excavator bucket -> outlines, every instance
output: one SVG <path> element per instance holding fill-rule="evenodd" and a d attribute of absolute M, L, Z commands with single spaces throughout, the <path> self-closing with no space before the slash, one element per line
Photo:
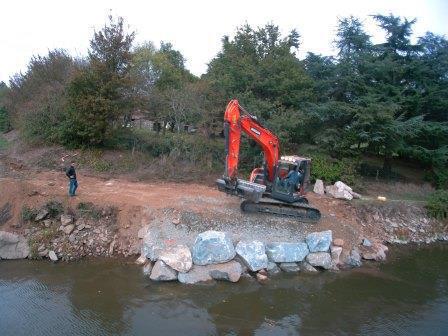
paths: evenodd
<path fill-rule="evenodd" d="M 233 184 L 223 179 L 217 179 L 216 182 L 219 190 L 228 194 L 241 197 L 256 203 L 258 203 L 266 190 L 266 186 L 261 184 L 255 183 L 249 181 L 238 179 L 235 184 Z"/>

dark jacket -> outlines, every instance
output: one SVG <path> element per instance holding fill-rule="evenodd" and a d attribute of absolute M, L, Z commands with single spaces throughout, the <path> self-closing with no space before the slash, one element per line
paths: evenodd
<path fill-rule="evenodd" d="M 70 166 L 69 169 L 66 170 L 66 175 L 71 179 L 76 179 L 76 175 L 75 168 L 72 166 Z"/>

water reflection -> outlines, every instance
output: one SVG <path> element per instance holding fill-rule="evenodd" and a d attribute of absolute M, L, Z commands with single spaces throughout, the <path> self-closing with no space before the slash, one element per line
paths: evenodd
<path fill-rule="evenodd" d="M 448 335 L 448 262 L 446 245 L 429 248 L 423 248 L 410 253 L 402 249 L 395 257 L 395 261 L 384 265 L 347 272 L 310 275 L 303 274 L 279 277 L 263 287 L 253 280 L 245 279 L 240 284 L 219 283 L 215 285 L 186 286 L 175 283 L 155 284 L 144 278 L 139 268 L 131 264 L 108 261 L 82 262 L 71 264 L 51 264 L 47 262 L 15 261 L 0 261 L 0 335 L 61 335 L 65 334 L 84 335 L 145 335 L 149 334 L 216 335 L 360 335 L 398 335 L 421 334 Z"/>

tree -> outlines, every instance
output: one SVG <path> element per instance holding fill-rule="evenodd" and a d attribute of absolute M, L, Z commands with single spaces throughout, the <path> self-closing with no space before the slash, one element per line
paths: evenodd
<path fill-rule="evenodd" d="M 4 132 L 9 131 L 11 127 L 9 115 L 7 112 L 5 105 L 5 97 L 8 91 L 8 87 L 7 86 L 4 82 L 0 82 L 0 133 Z"/>
<path fill-rule="evenodd" d="M 133 105 L 133 85 L 131 81 L 130 71 L 132 55 L 131 50 L 134 33 L 127 33 L 124 28 L 124 22 L 122 18 L 114 19 L 109 16 L 109 22 L 101 31 L 95 32 L 90 44 L 89 57 L 89 65 L 80 70 L 68 88 L 69 101 L 68 116 L 62 131 L 63 140 L 66 145 L 75 146 L 85 145 L 90 146 L 104 145 L 106 141 L 112 139 L 114 132 L 125 124 Z"/>
<path fill-rule="evenodd" d="M 74 59 L 64 50 L 57 49 L 48 52 L 47 56 L 33 56 L 30 61 L 26 72 L 17 74 L 10 79 L 9 89 L 6 93 L 5 100 L 6 109 L 11 119 L 12 126 L 18 129 L 27 141 L 34 143 L 46 142 L 50 143 L 59 142 L 58 129 L 60 125 L 65 118 L 66 102 L 66 88 L 76 70 L 81 66 L 80 61 Z"/>

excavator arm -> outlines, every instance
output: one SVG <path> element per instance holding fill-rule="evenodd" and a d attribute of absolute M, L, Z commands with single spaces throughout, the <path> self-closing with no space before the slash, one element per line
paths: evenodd
<path fill-rule="evenodd" d="M 248 114 L 241 115 L 241 111 L 245 112 L 241 107 L 237 100 L 231 100 L 227 106 L 224 117 L 224 128 L 226 143 L 226 151 L 225 172 L 224 177 L 231 181 L 236 181 L 241 138 L 241 133 L 243 132 L 257 143 L 263 149 L 265 160 L 266 178 L 272 183 L 275 173 L 275 168 L 279 159 L 279 140 L 274 134 L 260 124 L 255 117 Z"/>

